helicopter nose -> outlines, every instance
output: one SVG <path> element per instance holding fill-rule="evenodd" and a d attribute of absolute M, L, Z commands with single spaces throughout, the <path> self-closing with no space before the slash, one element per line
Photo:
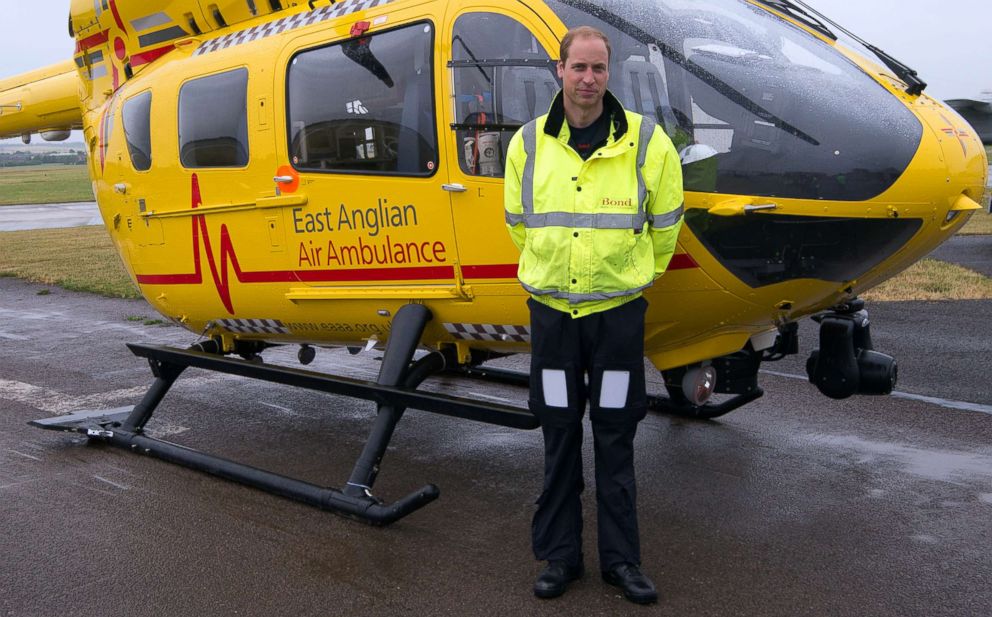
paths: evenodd
<path fill-rule="evenodd" d="M 946 169 L 945 185 L 947 190 L 948 202 L 945 223 L 950 223 L 963 212 L 980 209 L 989 178 L 988 162 L 983 145 L 976 131 L 959 115 L 951 109 L 941 107 L 926 116 L 926 122 L 936 137 L 940 147 L 941 161 Z"/>

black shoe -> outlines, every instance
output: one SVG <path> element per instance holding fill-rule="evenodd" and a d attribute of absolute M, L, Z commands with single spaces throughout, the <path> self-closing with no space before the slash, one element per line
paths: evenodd
<path fill-rule="evenodd" d="M 563 561 L 548 561 L 548 563 L 539 575 L 534 585 L 534 593 L 536 597 L 547 599 L 561 596 L 566 590 L 569 583 L 580 578 L 584 575 L 584 568 L 581 563 L 577 566 L 569 566 Z"/>
<path fill-rule="evenodd" d="M 605 582 L 621 589 L 625 598 L 632 602 L 640 604 L 648 604 L 655 603 L 658 598 L 656 588 L 650 579 L 640 571 L 639 567 L 631 564 L 624 563 L 602 573 L 602 577 Z"/>

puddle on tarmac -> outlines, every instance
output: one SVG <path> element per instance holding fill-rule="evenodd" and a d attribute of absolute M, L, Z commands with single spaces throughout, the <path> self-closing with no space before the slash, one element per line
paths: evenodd
<path fill-rule="evenodd" d="M 817 435 L 814 439 L 816 444 L 829 446 L 850 451 L 860 463 L 868 464 L 876 462 L 896 462 L 902 465 L 905 472 L 928 479 L 950 482 L 965 479 L 992 479 L 992 452 L 986 454 L 921 448 L 890 442 L 872 441 L 853 436 L 835 436 Z"/>

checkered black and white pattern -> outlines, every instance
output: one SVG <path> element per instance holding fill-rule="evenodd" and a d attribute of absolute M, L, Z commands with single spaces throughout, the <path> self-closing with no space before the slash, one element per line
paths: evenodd
<path fill-rule="evenodd" d="M 321 7 L 312 11 L 299 13 L 264 24 L 228 34 L 202 43 L 194 55 L 202 55 L 250 42 L 295 29 L 337 18 L 350 13 L 373 8 L 386 4 L 392 0 L 345 0 L 330 6 Z"/>
<path fill-rule="evenodd" d="M 291 334 L 290 330 L 284 326 L 282 322 L 278 320 L 268 319 L 220 319 L 212 322 L 212 326 L 221 328 L 233 333 L 246 334 Z"/>
<path fill-rule="evenodd" d="M 511 325 L 474 324 L 460 323 L 444 323 L 445 329 L 454 337 L 460 339 L 483 341 L 511 342 L 528 343 L 530 339 L 530 332 L 528 327 Z"/>

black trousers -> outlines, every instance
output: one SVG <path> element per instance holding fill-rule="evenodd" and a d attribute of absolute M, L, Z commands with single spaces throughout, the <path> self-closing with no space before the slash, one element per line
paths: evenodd
<path fill-rule="evenodd" d="M 604 572 L 622 563 L 640 564 L 639 536 L 636 512 L 636 487 L 632 448 L 638 422 L 647 414 L 643 356 L 645 299 L 639 298 L 618 307 L 577 319 L 530 299 L 528 303 L 531 313 L 531 335 L 532 355 L 529 407 L 540 420 L 545 443 L 544 486 L 532 524 L 532 545 L 537 560 L 561 560 L 575 566 L 582 561 L 582 521 L 580 496 L 584 489 L 582 466 L 583 415 L 588 401 L 594 438 L 599 565 Z"/>

